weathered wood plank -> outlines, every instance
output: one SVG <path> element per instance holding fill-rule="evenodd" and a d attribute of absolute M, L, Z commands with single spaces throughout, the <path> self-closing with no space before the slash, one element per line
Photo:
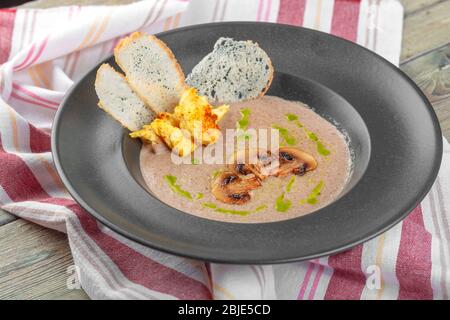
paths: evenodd
<path fill-rule="evenodd" d="M 74 265 L 66 235 L 56 231 L 50 230 L 24 220 L 20 219 L 0 227 L 0 246 L 1 250 L 0 269 L 0 299 L 88 299 L 83 290 L 68 290 L 66 283 L 69 276 L 68 267 Z"/>
<path fill-rule="evenodd" d="M 428 8 L 406 16 L 404 22 L 401 61 L 431 50 L 450 42 L 450 0 L 445 0 L 434 5 Z"/>
<path fill-rule="evenodd" d="M 13 221 L 17 219 L 14 215 L 12 215 L 9 213 L 1 209 L 0 210 L 0 226 L 2 226 Z"/>
<path fill-rule="evenodd" d="M 450 141 L 450 42 L 448 45 L 412 60 L 406 63 L 401 65 L 401 69 L 409 75 L 418 85 L 423 91 L 431 102 L 438 117 L 445 137 Z"/>
<path fill-rule="evenodd" d="M 412 14 L 416 13 L 422 10 L 427 9 L 441 2 L 447 1 L 445 0 L 400 0 L 400 1 L 404 7 L 404 12 L 406 16 Z"/>

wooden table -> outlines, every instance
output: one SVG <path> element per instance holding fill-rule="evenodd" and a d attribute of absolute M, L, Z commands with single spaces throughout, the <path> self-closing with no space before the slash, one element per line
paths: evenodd
<path fill-rule="evenodd" d="M 49 230 L 15 217 L 0 210 L 0 299 L 89 299 L 83 290 L 69 290 L 66 285 L 68 276 L 67 269 L 73 262 L 66 235 L 55 231 Z M 425 93 L 433 105 L 438 117 L 445 136 L 450 140 L 450 0 L 403 0 L 405 11 L 404 29 L 400 67 L 416 82 Z M 24 5 L 28 7 L 46 7 L 71 4 L 112 4 L 132 2 L 131 0 L 40 0 Z"/>

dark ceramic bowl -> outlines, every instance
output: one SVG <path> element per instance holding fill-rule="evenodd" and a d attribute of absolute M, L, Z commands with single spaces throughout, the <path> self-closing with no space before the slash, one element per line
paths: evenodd
<path fill-rule="evenodd" d="M 96 106 L 98 99 L 94 90 L 96 67 L 72 88 L 60 108 L 55 119 L 52 138 L 52 149 L 57 169 L 66 187 L 78 203 L 101 222 L 128 238 L 157 249 L 178 255 L 210 261 L 247 264 L 284 262 L 308 259 L 339 252 L 361 243 L 385 231 L 407 216 L 428 192 L 436 177 L 442 157 L 441 131 L 432 107 L 417 86 L 397 68 L 379 56 L 355 44 L 327 34 L 307 29 L 277 24 L 236 22 L 200 25 L 163 33 L 158 35 L 173 51 L 186 74 L 211 50 L 216 40 L 221 36 L 255 40 L 270 55 L 277 73 L 268 94 L 291 100 L 300 100 L 315 108 L 320 115 L 334 119 L 348 132 L 354 152 L 354 170 L 348 185 L 336 201 L 310 215 L 280 222 L 255 224 L 226 223 L 199 218 L 168 206 L 149 194 L 143 182 L 138 163 L 140 143 L 128 137 L 128 132 Z M 113 57 L 106 61 L 114 66 Z"/>

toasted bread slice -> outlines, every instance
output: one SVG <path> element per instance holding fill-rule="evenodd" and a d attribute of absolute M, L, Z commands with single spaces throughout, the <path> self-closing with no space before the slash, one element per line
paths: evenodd
<path fill-rule="evenodd" d="M 123 75 L 117 72 L 108 64 L 104 64 L 98 69 L 95 84 L 95 89 L 100 101 L 99 100 L 98 106 L 108 113 L 125 127 L 132 131 L 138 130 L 144 125 L 149 123 L 154 119 L 155 115 L 133 91 L 128 84 Z"/>
<path fill-rule="evenodd" d="M 197 88 L 200 94 L 208 97 L 209 101 L 215 103 L 233 103 L 257 98 L 264 95 L 269 88 L 273 78 L 273 67 L 270 59 L 266 52 L 259 47 L 257 43 L 250 41 L 237 41 L 230 38 L 222 38 L 218 39 L 214 46 L 214 50 L 204 57 L 193 69 L 186 79 L 186 83 L 190 86 Z"/>
<path fill-rule="evenodd" d="M 117 63 L 125 73 L 128 82 L 132 88 L 148 105 L 151 109 L 157 113 L 162 112 L 172 112 L 178 102 L 185 87 L 184 76 L 181 68 L 170 49 L 161 41 L 154 36 L 136 32 L 121 40 L 114 50 L 115 59 Z"/>

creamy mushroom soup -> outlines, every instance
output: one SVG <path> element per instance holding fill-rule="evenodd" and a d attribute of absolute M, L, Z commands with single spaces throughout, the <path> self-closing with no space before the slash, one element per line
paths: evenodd
<path fill-rule="evenodd" d="M 178 164 L 174 162 L 170 151 L 155 153 L 149 145 L 143 145 L 140 156 L 141 172 L 150 191 L 163 202 L 186 213 L 209 219 L 229 222 L 252 223 L 280 221 L 305 215 L 325 206 L 335 200 L 342 191 L 350 175 L 351 161 L 350 151 L 344 135 L 331 123 L 317 114 L 307 106 L 299 102 L 294 102 L 271 96 L 266 96 L 255 100 L 232 104 L 229 111 L 219 123 L 225 137 L 225 129 L 238 129 L 237 140 L 244 139 L 250 145 L 251 139 L 259 139 L 250 133 L 254 129 L 278 129 L 280 150 L 286 150 L 283 156 L 290 161 L 300 152 L 308 153 L 315 159 L 314 170 L 308 170 L 306 165 L 283 175 L 268 176 L 261 182 L 253 177 L 255 185 L 250 188 L 247 196 L 242 203 L 225 203 L 212 192 L 213 186 L 220 195 L 222 183 L 214 185 L 228 167 L 224 164 L 203 164 L 203 157 L 194 154 L 188 163 Z M 221 145 L 219 140 L 216 145 Z M 204 148 L 203 153 L 208 152 Z"/>

